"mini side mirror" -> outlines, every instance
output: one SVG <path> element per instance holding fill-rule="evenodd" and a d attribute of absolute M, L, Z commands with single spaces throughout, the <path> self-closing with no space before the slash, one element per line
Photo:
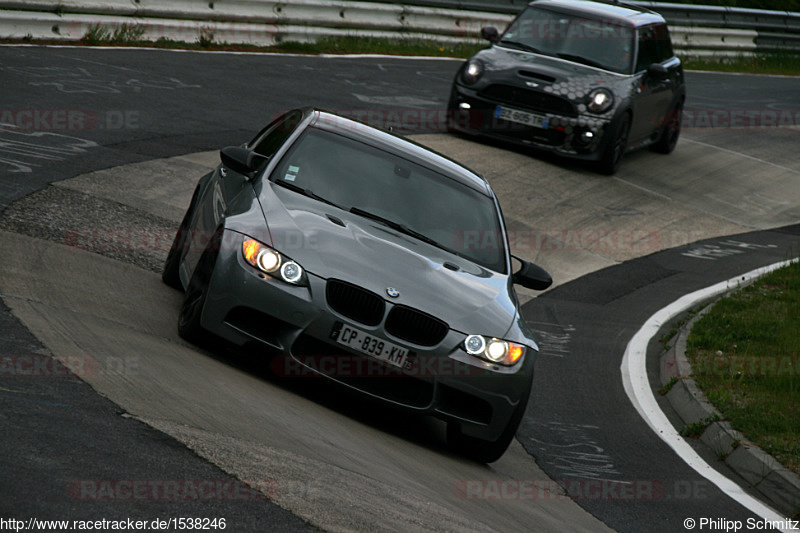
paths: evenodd
<path fill-rule="evenodd" d="M 667 78 L 669 74 L 667 68 L 663 65 L 659 63 L 653 63 L 647 68 L 648 75 L 654 79 L 658 80 L 662 80 Z"/>
<path fill-rule="evenodd" d="M 553 281 L 551 275 L 541 267 L 535 264 L 515 256 L 514 258 L 521 263 L 520 269 L 512 275 L 512 282 L 514 283 L 533 290 L 545 290 L 551 286 Z"/>
<path fill-rule="evenodd" d="M 499 39 L 499 33 L 496 27 L 490 26 L 486 26 L 481 29 L 481 37 L 486 40 L 487 40 L 493 43 Z"/>

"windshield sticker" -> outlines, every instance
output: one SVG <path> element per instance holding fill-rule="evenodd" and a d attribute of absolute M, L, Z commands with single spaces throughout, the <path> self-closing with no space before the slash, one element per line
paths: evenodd
<path fill-rule="evenodd" d="M 290 165 L 284 177 L 284 180 L 287 181 L 294 182 L 299 172 L 300 168 L 297 166 Z"/>

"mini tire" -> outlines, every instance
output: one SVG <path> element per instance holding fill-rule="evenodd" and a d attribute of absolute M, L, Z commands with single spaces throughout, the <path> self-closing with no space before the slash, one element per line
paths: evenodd
<path fill-rule="evenodd" d="M 602 156 L 597 165 L 597 169 L 601 174 L 611 175 L 615 174 L 621 165 L 622 159 L 626 151 L 631 124 L 631 114 L 626 112 L 621 118 L 613 132 L 611 140 L 605 148 Z"/>
<path fill-rule="evenodd" d="M 670 154 L 676 147 L 680 134 L 682 120 L 683 102 L 680 101 L 668 111 L 665 121 L 659 140 L 649 148 L 653 151 L 662 154 Z"/>

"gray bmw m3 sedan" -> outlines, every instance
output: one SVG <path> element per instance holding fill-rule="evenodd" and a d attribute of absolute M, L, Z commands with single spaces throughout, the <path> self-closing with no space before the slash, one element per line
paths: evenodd
<path fill-rule="evenodd" d="M 481 463 L 498 460 L 511 442 L 528 402 L 538 348 L 520 313 L 514 283 L 540 291 L 551 285 L 550 275 L 538 266 L 510 255 L 503 218 L 497 199 L 485 179 L 457 163 L 401 137 L 325 111 L 305 107 L 282 114 L 244 146 L 223 148 L 219 168 L 201 178 L 169 253 L 162 276 L 165 283 L 186 293 L 177 324 L 182 337 L 198 343 L 210 333 L 239 346 L 254 345 L 273 357 L 272 370 L 284 376 L 321 375 L 379 401 L 446 421 L 449 445 Z"/>

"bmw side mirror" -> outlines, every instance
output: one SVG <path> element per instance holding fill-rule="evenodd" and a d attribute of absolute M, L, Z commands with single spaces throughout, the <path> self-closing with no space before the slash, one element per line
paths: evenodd
<path fill-rule="evenodd" d="M 647 70 L 648 75 L 654 79 L 658 80 L 662 80 L 668 78 L 668 69 L 663 65 L 659 63 L 652 63 Z"/>
<path fill-rule="evenodd" d="M 499 38 L 499 33 L 496 27 L 490 26 L 486 26 L 481 29 L 481 37 L 486 40 L 490 41 L 492 43 L 496 42 Z"/>
<path fill-rule="evenodd" d="M 220 157 L 223 164 L 232 170 L 251 179 L 255 173 L 267 158 L 248 149 L 240 146 L 230 146 L 222 149 L 220 153 Z"/>
<path fill-rule="evenodd" d="M 538 265 L 514 256 L 514 258 L 521 263 L 520 269 L 512 275 L 512 283 L 534 290 L 544 290 L 548 288 L 552 285 L 552 277 L 548 272 Z"/>

